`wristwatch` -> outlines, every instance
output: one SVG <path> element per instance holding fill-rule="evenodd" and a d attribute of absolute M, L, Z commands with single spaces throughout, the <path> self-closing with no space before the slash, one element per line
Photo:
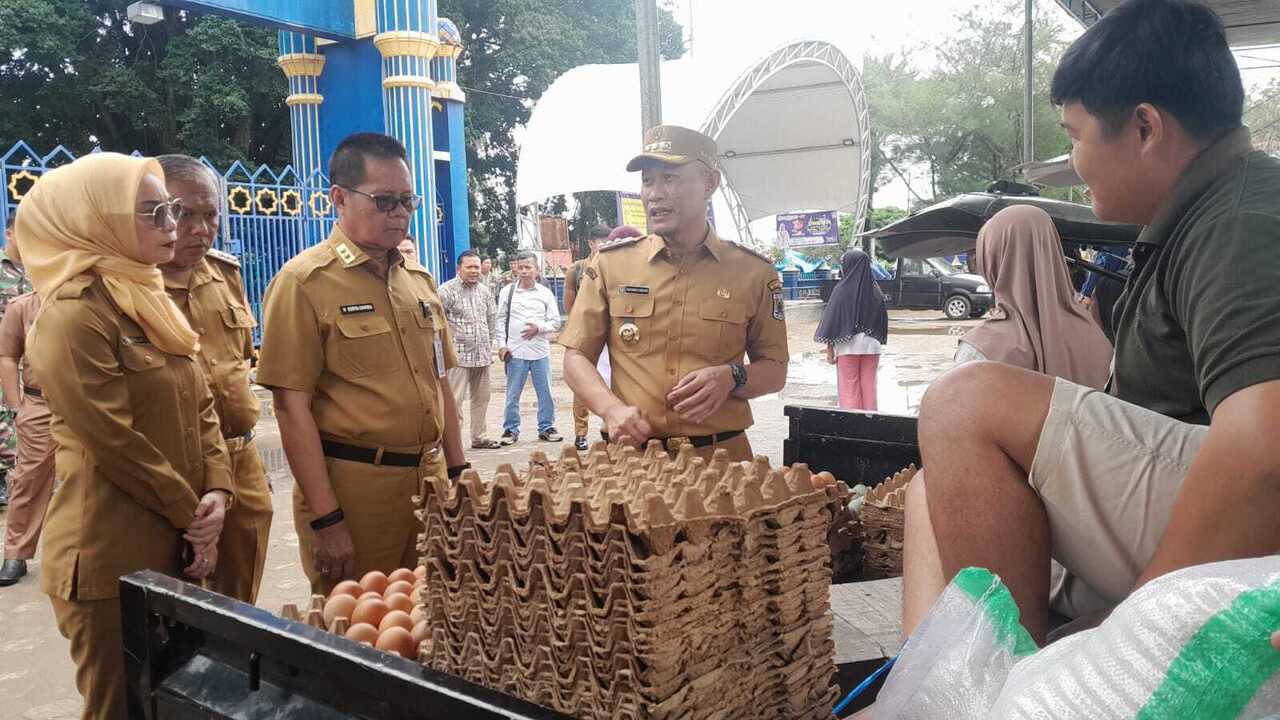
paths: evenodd
<path fill-rule="evenodd" d="M 734 385 L 731 392 L 735 392 L 747 384 L 747 371 L 744 364 L 737 362 L 731 362 L 729 366 L 734 381 Z"/>

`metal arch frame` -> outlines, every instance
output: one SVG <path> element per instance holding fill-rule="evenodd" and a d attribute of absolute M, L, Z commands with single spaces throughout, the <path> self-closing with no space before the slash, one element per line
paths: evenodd
<path fill-rule="evenodd" d="M 860 73 L 836 46 L 824 41 L 810 40 L 785 44 L 773 50 L 744 72 L 722 96 L 701 128 L 703 133 L 717 140 L 734 115 L 773 75 L 791 65 L 801 62 L 814 62 L 824 65 L 834 72 L 849 93 L 858 125 L 859 169 L 861 175 L 855 207 L 855 228 L 860 228 L 865 224 L 870 198 L 870 182 L 871 152 L 869 110 Z M 750 230 L 750 220 L 725 168 L 721 192 L 729 207 L 740 236 L 754 245 L 758 245 Z"/>
<path fill-rule="evenodd" d="M 1061 7 L 1074 18 L 1086 27 L 1090 26 L 1102 17 L 1103 13 L 1097 9 L 1091 0 L 1055 0 Z"/>

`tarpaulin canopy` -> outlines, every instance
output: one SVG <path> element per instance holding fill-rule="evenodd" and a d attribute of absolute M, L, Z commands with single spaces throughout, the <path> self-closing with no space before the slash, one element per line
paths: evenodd
<path fill-rule="evenodd" d="M 866 102 L 858 69 L 834 43 L 808 40 L 789 43 L 752 61 L 737 62 L 721 57 L 673 60 L 662 63 L 663 121 L 700 130 L 717 140 L 726 183 L 725 205 L 740 238 L 748 238 L 748 222 L 782 212 L 798 210 L 837 210 L 854 214 L 857 227 L 863 222 L 869 201 L 870 131 Z M 523 132 L 516 182 L 517 204 L 522 207 L 559 195 L 590 191 L 639 192 L 639 175 L 625 172 L 626 162 L 637 153 L 641 143 L 639 75 L 635 64 L 579 66 L 559 77 L 539 99 Z"/>

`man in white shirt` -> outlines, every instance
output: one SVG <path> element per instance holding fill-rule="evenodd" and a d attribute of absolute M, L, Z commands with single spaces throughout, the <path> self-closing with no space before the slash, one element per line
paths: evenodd
<path fill-rule="evenodd" d="M 560 443 L 563 439 L 554 427 L 554 405 L 550 388 L 550 347 L 549 336 L 560 327 L 560 315 L 557 301 L 551 290 L 535 281 L 538 271 L 536 256 L 532 252 L 522 251 L 513 258 L 512 267 L 517 279 L 502 290 L 499 297 L 497 322 L 494 327 L 494 343 L 506 368 L 506 398 L 503 434 L 499 443 L 507 447 L 518 441 L 520 426 L 519 400 L 524 388 L 527 375 L 532 377 L 538 404 L 537 418 L 540 440 Z"/>

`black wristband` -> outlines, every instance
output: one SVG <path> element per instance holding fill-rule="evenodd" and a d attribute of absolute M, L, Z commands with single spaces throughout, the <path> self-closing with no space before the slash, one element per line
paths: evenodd
<path fill-rule="evenodd" d="M 309 523 L 312 530 L 317 531 L 327 528 L 342 522 L 345 518 L 343 510 L 339 508 L 329 513 L 313 520 Z"/>
<path fill-rule="evenodd" d="M 451 480 L 458 478 L 464 471 L 472 467 L 471 463 L 467 462 L 460 465 L 449 467 L 447 470 L 447 478 Z"/>

